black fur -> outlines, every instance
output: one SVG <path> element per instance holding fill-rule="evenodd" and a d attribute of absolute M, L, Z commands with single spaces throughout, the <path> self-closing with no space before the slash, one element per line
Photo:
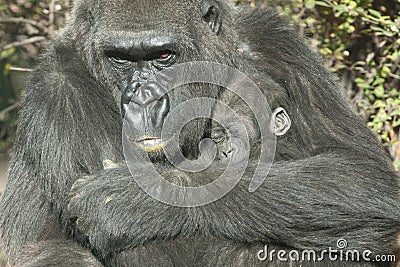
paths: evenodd
<path fill-rule="evenodd" d="M 2 239 L 11 262 L 16 266 L 242 266 L 268 265 L 257 260 L 257 253 L 265 245 L 288 249 L 314 249 L 318 251 L 335 246 L 338 238 L 346 238 L 350 249 L 371 250 L 375 255 L 396 253 L 400 219 L 399 182 L 388 157 L 378 140 L 351 111 L 334 77 L 323 66 L 319 57 L 306 46 L 301 36 L 272 10 L 234 8 L 224 0 L 206 1 L 209 5 L 216 5 L 221 13 L 221 24 L 205 25 L 202 20 L 204 1 L 127 1 L 75 0 L 72 20 L 54 41 L 30 79 L 19 120 L 13 158 L 5 191 L 1 201 L 1 219 Z M 234 190 L 217 202 L 198 208 L 178 208 L 161 203 L 153 199 L 140 189 L 124 165 L 104 171 L 102 162 L 106 159 L 122 163 L 121 124 L 116 76 L 106 65 L 101 44 L 111 33 L 122 31 L 125 37 L 143 30 L 160 33 L 173 32 L 179 40 L 181 54 L 178 63 L 194 60 L 216 61 L 238 68 L 259 82 L 272 108 L 284 106 L 292 120 L 292 127 L 286 135 L 278 138 L 276 161 L 263 185 L 255 193 L 249 193 L 247 189 L 255 163 L 250 163 L 249 170 Z M 185 173 L 167 166 L 160 166 L 162 173 L 169 179 L 191 185 L 217 178 L 222 170 L 216 163 L 212 168 L 197 174 Z M 190 151 L 209 130 L 206 123 L 183 134 L 191 146 L 181 148 Z M 290 266 L 373 266 L 372 262 L 297 262 Z M 267 266 L 289 266 L 288 262 L 275 261 Z M 248 49 L 245 54 L 237 51 L 244 43 Z M 375 266 L 390 266 L 388 262 Z"/>

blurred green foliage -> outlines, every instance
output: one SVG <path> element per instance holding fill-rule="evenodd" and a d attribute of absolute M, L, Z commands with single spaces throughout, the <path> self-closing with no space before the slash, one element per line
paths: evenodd
<path fill-rule="evenodd" d="M 254 1 L 238 0 L 237 3 L 243 3 L 264 8 L 271 6 L 288 15 L 297 26 L 301 32 L 305 34 L 310 45 L 319 51 L 325 59 L 327 67 L 337 73 L 343 83 L 347 93 L 356 113 L 363 117 L 370 128 L 376 133 L 388 150 L 394 161 L 395 167 L 400 168 L 400 66 L 400 0 L 320 0 L 264 0 Z M 33 60 L 56 29 L 63 25 L 68 17 L 69 1 L 36 1 L 22 0 L 6 1 L 2 0 L 0 4 L 0 141 L 0 150 L 7 148 L 14 131 L 15 109 L 5 112 L 1 111 L 15 104 L 21 93 L 21 78 L 12 67 L 27 67 L 32 66 Z M 1 18 L 19 18 L 28 19 L 36 23 L 22 22 L 3 22 Z M 38 37 L 46 37 L 35 42 L 15 46 L 9 45 Z"/>
<path fill-rule="evenodd" d="M 5 151 L 9 148 L 15 129 L 15 125 L 18 105 L 23 93 L 24 82 L 29 72 L 29 68 L 34 65 L 35 60 L 40 52 L 48 43 L 57 28 L 63 25 L 68 17 L 69 5 L 69 0 L 59 1 L 10 0 L 0 0 L 0 153 Z"/>
<path fill-rule="evenodd" d="M 400 32 L 400 0 L 385 1 L 381 0 L 324 0 L 320 1 L 312 0 L 265 0 L 263 1 L 236 1 L 243 3 L 247 3 L 254 6 L 259 5 L 263 7 L 273 6 L 290 17 L 298 26 L 300 31 L 304 33 L 312 47 L 318 50 L 325 60 L 326 66 L 338 75 L 342 81 L 355 112 L 364 118 L 367 124 L 376 134 L 387 148 L 394 162 L 396 169 L 400 170 Z"/>

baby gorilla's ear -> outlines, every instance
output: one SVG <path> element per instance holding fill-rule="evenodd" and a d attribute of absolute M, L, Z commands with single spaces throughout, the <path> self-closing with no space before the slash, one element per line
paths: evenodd
<path fill-rule="evenodd" d="M 273 112 L 272 115 L 271 124 L 272 130 L 275 134 L 277 136 L 282 136 L 287 133 L 291 126 L 291 120 L 285 109 L 281 107 L 277 107 Z"/>

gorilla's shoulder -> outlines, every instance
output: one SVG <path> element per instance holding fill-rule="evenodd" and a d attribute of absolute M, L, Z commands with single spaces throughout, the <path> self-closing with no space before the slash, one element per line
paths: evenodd
<path fill-rule="evenodd" d="M 238 5 L 234 13 L 234 16 L 238 24 L 247 29 L 260 30 L 260 28 L 252 28 L 255 24 L 259 27 L 265 27 L 271 25 L 288 26 L 289 24 L 288 18 L 284 15 L 278 13 L 276 9 L 272 8 L 259 8 L 261 7 L 254 8 L 247 5 Z"/>
<path fill-rule="evenodd" d="M 76 48 L 73 42 L 69 39 L 64 37 L 67 35 L 64 33 L 58 35 L 52 40 L 50 44 L 47 48 L 39 58 L 36 63 L 35 70 L 31 75 L 35 76 L 39 75 L 46 76 L 53 74 L 57 74 L 58 76 L 62 74 L 73 73 L 75 74 L 82 73 L 82 71 L 87 71 L 87 64 L 85 64 L 82 57 L 79 52 L 79 48 Z"/>

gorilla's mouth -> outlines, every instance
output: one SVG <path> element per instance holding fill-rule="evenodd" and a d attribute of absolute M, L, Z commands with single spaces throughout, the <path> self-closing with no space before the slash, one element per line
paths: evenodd
<path fill-rule="evenodd" d="M 140 147 L 148 152 L 151 152 L 158 151 L 164 148 L 165 144 L 166 144 L 165 140 L 164 140 L 159 137 L 143 137 L 138 139 L 137 138 L 136 142 Z"/>

